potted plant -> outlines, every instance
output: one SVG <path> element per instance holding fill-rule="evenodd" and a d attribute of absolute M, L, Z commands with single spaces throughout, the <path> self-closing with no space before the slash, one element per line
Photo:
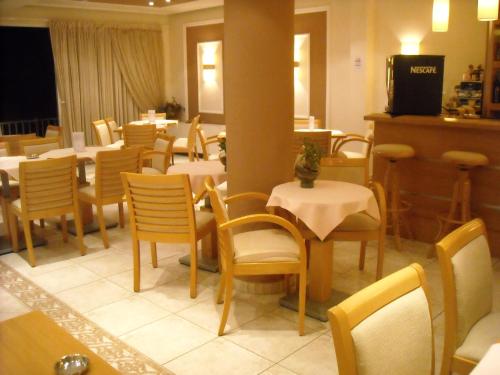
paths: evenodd
<path fill-rule="evenodd" d="M 180 119 L 180 114 L 184 111 L 184 107 L 176 101 L 175 97 L 172 97 L 172 100 L 165 103 L 165 105 L 159 108 L 159 112 L 165 112 L 166 114 L 166 118 L 169 119 Z"/>
<path fill-rule="evenodd" d="M 304 143 L 299 154 L 296 159 L 295 164 L 295 175 L 301 182 L 300 186 L 303 188 L 314 188 L 314 181 L 317 177 L 319 173 L 320 164 L 321 156 L 321 151 L 318 145 L 310 142 L 306 139 L 304 139 Z"/>

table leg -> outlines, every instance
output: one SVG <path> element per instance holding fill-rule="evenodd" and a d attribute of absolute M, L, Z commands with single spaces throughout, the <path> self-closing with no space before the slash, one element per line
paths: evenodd
<path fill-rule="evenodd" d="M 217 244 L 217 240 L 216 236 L 212 236 L 211 234 L 204 237 L 201 241 L 201 256 L 198 256 L 198 268 L 210 272 L 217 273 L 219 270 L 218 257 Z M 190 259 L 190 255 L 186 255 L 179 258 L 179 263 L 188 266 L 191 264 Z"/>

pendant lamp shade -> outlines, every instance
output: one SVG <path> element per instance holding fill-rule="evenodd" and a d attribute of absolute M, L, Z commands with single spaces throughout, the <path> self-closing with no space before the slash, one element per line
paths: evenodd
<path fill-rule="evenodd" d="M 432 32 L 444 32 L 448 31 L 449 11 L 449 0 L 434 0 L 433 6 L 432 25 Z"/>

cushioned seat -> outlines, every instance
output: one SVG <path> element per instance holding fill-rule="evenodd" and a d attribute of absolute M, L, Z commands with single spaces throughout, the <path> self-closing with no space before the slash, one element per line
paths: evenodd
<path fill-rule="evenodd" d="M 406 158 L 410 158 L 415 156 L 415 152 L 412 146 L 401 144 L 380 144 L 374 147 L 374 153 L 379 156 L 392 160 L 397 160 Z"/>
<path fill-rule="evenodd" d="M 457 151 L 450 151 L 443 153 L 442 158 L 445 161 L 460 165 L 473 167 L 476 166 L 483 166 L 488 164 L 488 159 L 485 155 L 478 153 L 473 152 Z"/>
<path fill-rule="evenodd" d="M 95 185 L 90 185 L 83 187 L 79 189 L 79 193 L 87 195 L 91 197 L 95 197 L 96 195 L 95 189 Z"/>
<path fill-rule="evenodd" d="M 12 200 L 11 204 L 14 208 L 20 211 L 21 211 L 21 200 L 19 199 L 17 199 L 13 201 Z"/>
<path fill-rule="evenodd" d="M 336 232 L 347 232 L 354 231 L 352 232 L 363 231 L 370 231 L 377 230 L 380 226 L 380 222 L 372 217 L 365 213 L 357 213 L 347 216 L 335 229 Z"/>
<path fill-rule="evenodd" d="M 204 232 L 207 226 L 214 225 L 215 225 L 215 218 L 213 213 L 204 211 L 195 211 L 195 215 L 196 227 L 198 232 Z"/>
<path fill-rule="evenodd" d="M 142 167 L 141 173 L 143 174 L 150 175 L 158 175 L 162 174 L 161 171 L 158 170 L 154 168 L 148 167 Z"/>
<path fill-rule="evenodd" d="M 474 360 L 474 361 L 479 362 L 491 345 L 500 341 L 500 312 L 495 313 L 491 313 L 487 315 L 480 320 L 472 327 L 463 343 L 456 351 L 455 355 L 461 357 Z"/>
<path fill-rule="evenodd" d="M 299 248 L 295 240 L 289 233 L 282 230 L 274 229 L 263 229 L 235 234 L 233 238 L 234 244 L 234 259 L 235 263 L 269 262 L 296 261 L 299 259 Z"/>
<path fill-rule="evenodd" d="M 174 142 L 173 147 L 173 151 L 176 152 L 177 152 L 178 149 L 184 149 L 180 151 L 182 152 L 182 151 L 187 148 L 188 140 L 187 138 L 177 138 Z"/>
<path fill-rule="evenodd" d="M 341 157 L 351 159 L 360 158 L 364 158 L 367 156 L 363 154 L 363 153 L 351 151 L 339 151 L 338 156 Z"/>

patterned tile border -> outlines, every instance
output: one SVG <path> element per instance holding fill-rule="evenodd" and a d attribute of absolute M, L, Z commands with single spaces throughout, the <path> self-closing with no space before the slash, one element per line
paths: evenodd
<path fill-rule="evenodd" d="M 40 310 L 52 319 L 60 326 L 123 374 L 162 374 L 169 375 L 173 374 L 161 366 L 105 331 L 61 301 L 32 282 L 4 263 L 0 260 L 0 285 L 28 306 L 31 310 Z"/>

